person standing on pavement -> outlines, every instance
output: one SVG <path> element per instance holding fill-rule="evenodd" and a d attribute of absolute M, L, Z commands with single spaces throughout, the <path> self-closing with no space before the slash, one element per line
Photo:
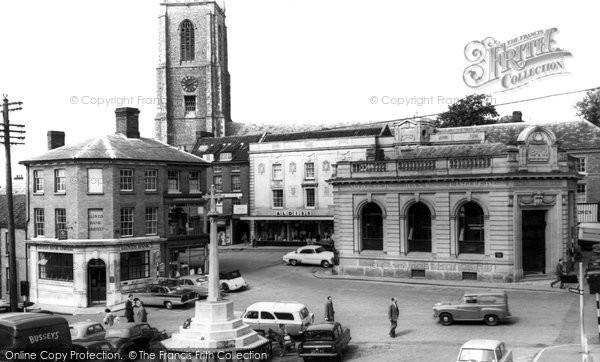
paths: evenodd
<path fill-rule="evenodd" d="M 138 308 L 137 313 L 136 311 L 137 322 L 147 322 L 147 316 L 148 314 L 144 306 L 142 301 L 138 299 L 136 302 L 136 304 Z"/>
<path fill-rule="evenodd" d="M 565 275 L 565 270 L 564 263 L 563 259 L 559 259 L 555 269 L 556 280 L 550 283 L 551 287 L 553 288 L 556 283 L 560 282 L 560 289 L 564 288 L 564 286 L 562 276 Z"/>
<path fill-rule="evenodd" d="M 395 330 L 397 326 L 397 322 L 399 315 L 399 309 L 397 305 L 397 301 L 395 297 L 391 297 L 391 303 L 389 307 L 388 315 L 388 319 L 389 319 L 391 324 L 390 331 L 389 333 L 390 337 L 395 338 L 396 334 Z"/>
<path fill-rule="evenodd" d="M 115 319 L 118 323 L 120 320 L 120 319 L 114 312 L 113 314 L 109 308 L 106 308 L 105 311 L 105 317 L 103 318 L 103 322 L 108 328 L 113 327 Z"/>
<path fill-rule="evenodd" d="M 251 234 L 251 245 L 254 249 L 256 246 L 256 237 L 253 231 Z"/>
<path fill-rule="evenodd" d="M 325 314 L 325 321 L 334 322 L 334 313 L 335 315 L 332 299 L 331 295 L 327 297 L 327 301 L 325 304 L 325 311 L 324 316 Z"/>
<path fill-rule="evenodd" d="M 134 312 L 133 295 L 129 293 L 128 299 L 125 304 L 125 317 L 127 318 L 127 322 L 135 322 L 134 317 Z"/>

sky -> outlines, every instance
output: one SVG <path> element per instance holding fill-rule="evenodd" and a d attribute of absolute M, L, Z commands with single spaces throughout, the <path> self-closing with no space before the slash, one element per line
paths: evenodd
<path fill-rule="evenodd" d="M 490 93 L 492 103 L 498 104 L 600 86 L 600 69 L 597 64 L 600 54 L 594 29 L 600 9 L 600 2 L 519 1 L 487 2 L 476 1 L 308 0 L 227 0 L 225 4 L 228 30 L 229 71 L 231 75 L 232 119 L 237 122 L 279 123 L 292 122 L 323 124 L 384 121 L 443 112 L 455 100 L 473 93 Z M 140 108 L 140 129 L 142 137 L 152 137 L 156 105 L 156 75 L 158 40 L 157 18 L 162 8 L 156 0 L 108 0 L 98 1 L 64 0 L 56 2 L 11 0 L 0 2 L 0 32 L 3 36 L 0 60 L 0 94 L 7 94 L 10 101 L 23 101 L 23 111 L 11 112 L 11 122 L 26 124 L 26 146 L 13 146 L 13 162 L 46 152 L 48 130 L 65 131 L 67 145 L 99 135 L 115 133 L 114 109 L 126 98 L 129 103 L 123 105 Z M 561 59 L 564 74 L 545 77 L 515 89 L 505 90 L 497 82 L 474 89 L 465 84 L 463 73 L 471 63 L 465 58 L 465 45 L 491 37 L 501 43 L 538 31 L 557 28 L 553 36 L 555 46 L 573 54 Z M 578 120 L 573 106 L 585 93 L 576 94 L 496 107 L 502 116 L 520 109 L 526 122 Z M 0 183 L 4 184 L 4 153 L 1 149 Z M 17 167 L 12 174 L 23 174 L 25 169 Z"/>

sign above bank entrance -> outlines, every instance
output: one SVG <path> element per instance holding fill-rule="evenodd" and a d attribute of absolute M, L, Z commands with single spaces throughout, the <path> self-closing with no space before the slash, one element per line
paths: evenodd
<path fill-rule="evenodd" d="M 275 212 L 276 217 L 277 216 L 312 216 L 312 211 L 310 210 L 280 210 Z"/>

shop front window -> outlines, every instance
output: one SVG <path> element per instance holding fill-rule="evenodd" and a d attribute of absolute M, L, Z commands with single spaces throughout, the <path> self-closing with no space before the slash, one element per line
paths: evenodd
<path fill-rule="evenodd" d="M 362 250 L 383 250 L 383 214 L 381 209 L 376 203 L 369 203 L 362 209 L 361 228 L 362 233 L 361 237 L 362 245 Z"/>
<path fill-rule="evenodd" d="M 416 203 L 409 208 L 408 215 L 408 251 L 429 252 L 431 252 L 431 214 L 428 207 L 421 203 Z"/>
<path fill-rule="evenodd" d="M 459 234 L 458 238 L 459 244 L 459 253 L 463 253 L 484 254 L 484 213 L 480 206 L 473 202 L 468 202 L 461 206 L 458 212 L 459 230 Z"/>
<path fill-rule="evenodd" d="M 121 281 L 140 279 L 149 277 L 149 251 L 141 251 L 137 252 L 128 252 L 120 254 L 120 273 Z"/>
<path fill-rule="evenodd" d="M 63 281 L 73 281 L 73 254 L 51 253 L 40 252 L 38 256 L 39 272 L 39 279 Z"/>

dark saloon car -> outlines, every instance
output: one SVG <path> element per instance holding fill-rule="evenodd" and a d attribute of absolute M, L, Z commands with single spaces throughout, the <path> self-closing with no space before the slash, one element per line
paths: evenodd
<path fill-rule="evenodd" d="M 158 347 L 158 342 L 169 337 L 163 330 L 162 332 L 152 327 L 147 323 L 135 322 L 137 323 L 119 323 L 114 325 L 106 331 L 105 339 L 111 344 L 113 348 L 125 358 L 129 353 L 131 351 L 147 351 Z"/>
<path fill-rule="evenodd" d="M 303 357 L 304 361 L 315 360 L 321 360 L 325 358 L 334 358 L 341 360 L 343 355 L 343 351 L 348 345 L 351 339 L 350 330 L 347 328 L 343 328 L 339 322 L 323 323 L 309 326 L 303 333 L 303 340 L 298 347 L 299 356 Z"/>

